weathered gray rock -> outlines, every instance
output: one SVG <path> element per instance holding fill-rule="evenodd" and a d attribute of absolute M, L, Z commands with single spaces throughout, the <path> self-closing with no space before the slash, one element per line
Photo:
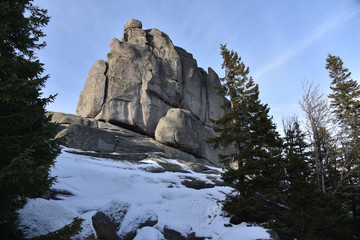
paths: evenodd
<path fill-rule="evenodd" d="M 92 218 L 93 226 L 99 239 L 112 240 L 116 239 L 120 239 L 117 233 L 120 228 L 129 209 L 131 205 L 130 203 L 114 199 L 101 208 L 99 210 Z"/>
<path fill-rule="evenodd" d="M 170 108 L 182 108 L 188 110 L 205 125 L 210 125 L 209 118 L 217 119 L 224 114 L 224 110 L 219 107 L 225 100 L 217 95 L 214 87 L 221 84 L 218 76 L 211 69 L 208 74 L 202 69 L 197 67 L 196 61 L 191 54 L 180 48 L 174 46 L 168 35 L 156 29 L 142 30 L 142 25 L 140 21 L 132 19 L 124 26 L 124 33 L 120 41 L 116 38 L 111 41 L 110 46 L 111 51 L 107 55 L 108 61 L 97 62 L 91 70 L 78 104 L 77 113 L 84 117 L 91 117 L 153 135 L 159 120 L 164 116 Z"/>
<path fill-rule="evenodd" d="M 127 43 L 143 46 L 147 43 L 146 34 L 144 30 L 142 30 L 142 24 L 139 20 L 133 19 L 131 19 L 125 24 L 124 29 L 124 33 L 122 36 L 122 42 L 129 42 Z"/>
<path fill-rule="evenodd" d="M 198 133 L 202 130 L 203 126 L 199 121 L 192 116 L 190 111 L 185 110 L 178 108 L 173 108 L 168 111 L 165 117 L 161 118 L 157 126 L 155 133 L 155 138 L 159 141 L 165 144 L 172 145 L 191 153 L 199 155 L 199 141 L 200 141 Z"/>
<path fill-rule="evenodd" d="M 114 199 L 99 209 L 99 210 L 92 218 L 93 226 L 96 232 L 99 239 L 114 240 L 112 239 L 128 240 L 132 240 L 136 235 L 137 230 L 147 226 L 151 227 L 157 224 L 158 220 L 158 217 L 154 211 L 150 209 L 143 209 L 137 206 L 131 206 L 131 204 L 127 202 L 121 201 Z"/>
<path fill-rule="evenodd" d="M 177 147 L 196 156 L 202 157 L 213 163 L 215 166 L 220 166 L 218 155 L 220 153 L 224 153 L 225 149 L 215 150 L 211 145 L 207 143 L 207 140 L 215 136 L 216 135 L 212 128 L 205 126 L 197 119 L 192 115 L 190 111 L 185 110 L 177 108 L 178 109 L 170 109 L 165 117 L 161 118 L 155 132 L 155 137 L 159 142 L 173 146 Z"/>
<path fill-rule="evenodd" d="M 140 29 L 142 28 L 142 24 L 141 21 L 134 19 L 132 19 L 130 20 L 126 23 L 124 27 L 124 31 L 126 31 L 130 29 L 136 28 L 140 28 Z"/>
<path fill-rule="evenodd" d="M 193 240 L 195 237 L 195 232 L 192 232 L 192 230 L 190 226 L 188 229 L 182 229 L 182 231 L 177 230 L 179 229 L 175 229 L 171 226 L 167 225 L 165 225 L 163 231 L 163 232 L 165 239 L 170 240 Z"/>
<path fill-rule="evenodd" d="M 120 228 L 117 233 L 117 234 L 121 240 L 133 240 L 136 235 L 138 229 L 140 229 L 144 227 L 151 227 L 157 224 L 158 220 L 158 216 L 157 215 L 153 210 L 149 209 L 142 209 L 141 207 L 135 206 L 131 208 L 130 208 L 123 221 L 121 224 Z"/>
<path fill-rule="evenodd" d="M 184 152 L 180 150 L 163 144 L 152 138 L 112 124 L 91 119 L 80 117 L 75 115 L 59 113 L 50 113 L 58 116 L 54 119 L 69 119 L 72 121 L 60 121 L 66 123 L 63 127 L 65 128 L 56 135 L 56 138 L 63 137 L 65 141 L 64 144 L 68 147 L 88 151 L 94 151 L 93 153 L 85 152 L 77 152 L 75 153 L 121 160 L 138 161 L 146 158 L 152 154 L 161 155 L 162 157 L 176 159 L 189 165 L 192 170 L 199 171 L 204 169 L 203 164 L 205 163 L 210 164 L 204 159 L 196 158 L 191 154 Z M 71 122 L 75 122 L 77 124 L 72 124 Z M 114 152 L 119 154 L 110 154 Z M 89 127 L 89 123 L 92 127 Z"/>
<path fill-rule="evenodd" d="M 49 112 L 51 111 L 47 112 L 47 115 L 51 115 L 52 118 L 51 121 L 54 122 L 61 124 L 67 125 L 72 124 L 77 124 L 92 127 L 97 127 L 97 121 L 92 119 L 84 118 L 76 115 L 63 113 L 55 112 Z"/>
<path fill-rule="evenodd" d="M 107 63 L 102 60 L 97 60 L 90 70 L 84 87 L 81 93 L 79 98 L 77 110 L 77 114 L 88 117 L 92 118 L 96 116 L 101 110 L 104 100 L 106 92 L 106 81 Z"/>
<path fill-rule="evenodd" d="M 207 121 L 209 121 L 209 119 L 217 120 L 221 118 L 224 114 L 226 110 L 223 110 L 222 106 L 227 103 L 229 104 L 229 100 L 219 97 L 218 93 L 219 89 L 215 89 L 220 86 L 220 83 L 219 78 L 217 74 L 212 68 L 208 68 L 208 73 L 206 81 L 207 83 L 207 89 L 208 103 L 207 107 L 208 117 Z"/>
<path fill-rule="evenodd" d="M 116 227 L 112 220 L 102 212 L 97 212 L 93 217 L 92 215 L 92 220 L 93 226 L 96 232 L 98 239 L 107 240 L 115 240 L 119 239 L 116 233 Z"/>
<path fill-rule="evenodd" d="M 108 131 L 76 124 L 71 124 L 63 133 L 66 139 L 66 145 L 67 147 L 79 149 L 87 151 L 93 151 L 105 153 L 110 153 L 115 151 L 117 144 L 117 137 L 115 133 Z"/>
<path fill-rule="evenodd" d="M 120 50 L 112 50 L 108 55 L 109 68 L 107 74 L 108 79 L 107 96 L 106 100 L 103 105 L 101 112 L 95 118 L 101 120 L 134 129 L 140 132 L 144 132 L 153 135 L 158 121 L 166 112 L 171 107 L 167 104 L 172 99 L 163 91 L 154 92 L 148 81 L 159 82 L 155 85 L 160 85 L 162 82 L 159 76 L 160 74 L 156 57 L 152 54 L 149 49 L 126 43 L 119 43 Z M 82 116 L 86 117 L 88 116 L 78 113 Z M 119 40 L 113 40 L 114 43 Z M 165 80 L 162 84 L 166 84 Z"/>
<path fill-rule="evenodd" d="M 189 177 L 185 179 L 187 180 L 182 181 L 181 184 L 189 188 L 192 188 L 197 190 L 201 189 L 210 188 L 214 188 L 216 184 L 205 182 L 199 179 Z"/>

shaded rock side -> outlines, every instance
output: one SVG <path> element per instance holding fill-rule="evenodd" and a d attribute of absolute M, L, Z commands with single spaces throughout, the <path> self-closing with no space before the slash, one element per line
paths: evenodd
<path fill-rule="evenodd" d="M 195 238 L 195 232 L 193 232 L 191 227 L 188 228 L 190 229 L 186 229 L 182 231 L 175 230 L 173 227 L 166 225 L 165 224 L 163 231 L 165 239 L 170 240 L 194 240 Z"/>
<path fill-rule="evenodd" d="M 174 46 L 168 35 L 156 29 L 143 30 L 140 21 L 132 19 L 125 26 L 121 41 L 115 38 L 111 41 L 110 46 L 111 51 L 107 54 L 108 61 L 97 61 L 90 71 L 83 90 L 80 96 L 77 109 L 77 114 L 84 117 L 94 118 L 130 128 L 153 135 L 160 118 L 166 115 L 167 111 L 172 108 L 182 108 L 189 111 L 205 125 L 211 125 L 209 118 L 217 119 L 224 114 L 224 110 L 219 107 L 225 100 L 218 96 L 213 88 L 221 83 L 215 72 L 209 69 L 209 73 L 198 67 L 196 61 L 191 54 L 178 47 Z"/>
<path fill-rule="evenodd" d="M 110 240 L 132 240 L 136 235 L 137 230 L 146 227 L 152 227 L 158 223 L 158 216 L 153 210 L 149 209 L 144 209 L 138 206 L 132 206 L 131 203 L 125 202 L 114 199 L 102 207 L 92 216 L 92 220 L 93 226 L 99 239 Z"/>
<path fill-rule="evenodd" d="M 98 127 L 98 121 L 94 120 L 96 119 L 91 119 L 85 118 L 71 114 L 62 113 L 58 112 L 52 112 L 48 111 L 46 114 L 47 116 L 51 116 L 51 120 L 52 122 L 56 122 L 63 125 L 76 124 L 78 124 L 91 127 Z"/>
<path fill-rule="evenodd" d="M 155 137 L 159 142 L 173 146 L 174 146 L 187 152 L 191 153 L 196 156 L 201 157 L 206 159 L 215 165 L 220 167 L 219 156 L 218 158 L 219 153 L 224 154 L 226 150 L 222 149 L 216 150 L 209 144 L 207 142 L 208 139 L 216 136 L 216 134 L 212 128 L 205 126 L 188 111 L 183 109 L 175 108 L 168 111 L 165 117 L 161 118 L 155 132 Z"/>
<path fill-rule="evenodd" d="M 116 233 L 116 227 L 112 220 L 102 212 L 98 211 L 93 217 L 92 215 L 92 220 L 93 226 L 97 235 L 98 239 L 107 240 L 115 240 L 119 239 Z"/>

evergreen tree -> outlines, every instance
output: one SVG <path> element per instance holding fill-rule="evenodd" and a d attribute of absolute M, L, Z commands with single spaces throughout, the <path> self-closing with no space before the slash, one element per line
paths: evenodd
<path fill-rule="evenodd" d="M 45 35 L 40 28 L 48 23 L 47 11 L 32 4 L 32 0 L 1 0 L 0 5 L 0 114 L 0 234 L 0 239 L 16 239 L 11 224 L 16 217 L 15 210 L 23 204 L 26 197 L 35 197 L 47 190 L 55 179 L 49 178 L 49 168 L 54 164 L 54 160 L 60 152 L 59 142 L 52 139 L 56 131 L 56 125 L 49 122 L 49 118 L 45 114 L 45 105 L 54 100 L 54 96 L 43 98 L 41 90 L 49 76 L 41 76 L 44 70 L 43 65 L 36 57 L 35 52 L 46 45 L 38 40 Z"/>
<path fill-rule="evenodd" d="M 346 201 L 350 203 L 352 212 L 355 220 L 359 217 L 360 205 L 360 87 L 358 83 L 351 78 L 351 74 L 348 69 L 343 66 L 343 62 L 340 57 L 333 56 L 329 54 L 327 60 L 326 69 L 329 69 L 329 75 L 332 80 L 330 88 L 331 88 L 332 92 L 329 96 L 331 100 L 331 107 L 336 116 L 336 122 L 341 131 L 342 136 L 340 145 L 341 149 L 341 156 L 339 159 L 339 165 L 341 169 L 340 173 L 342 181 L 337 186 L 338 191 Z"/>
<path fill-rule="evenodd" d="M 209 141 L 214 144 L 215 148 L 221 146 L 233 149 L 232 153 L 227 155 L 220 155 L 221 161 L 228 169 L 223 175 L 224 181 L 228 183 L 233 184 L 236 190 L 236 194 L 228 196 L 224 209 L 233 215 L 232 222 L 251 221 L 263 222 L 274 217 L 279 211 L 279 201 L 281 193 L 281 183 L 283 176 L 281 157 L 281 140 L 277 132 L 274 124 L 269 116 L 269 109 L 267 105 L 260 102 L 258 85 L 254 83 L 252 77 L 248 77 L 249 71 L 236 52 L 227 50 L 226 45 L 221 45 L 221 54 L 224 60 L 221 68 L 225 69 L 225 77 L 221 79 L 223 87 L 219 87 L 219 95 L 229 98 L 230 102 L 230 107 L 225 115 L 220 119 L 214 122 L 214 130 L 220 135 Z M 229 167 L 234 164 L 238 167 L 233 168 Z M 225 104 L 224 108 L 228 108 L 229 106 Z"/>
<path fill-rule="evenodd" d="M 285 206 L 283 214 L 274 222 L 268 225 L 278 232 L 282 239 L 348 239 L 352 237 L 351 230 L 349 226 L 349 219 L 347 214 L 337 200 L 323 192 L 318 191 L 316 177 L 311 173 L 310 164 L 310 152 L 308 152 L 308 145 L 305 140 L 305 135 L 300 129 L 300 125 L 297 118 L 293 117 L 283 121 L 285 137 L 284 138 L 284 155 L 285 161 L 287 189 L 283 201 Z"/>
<path fill-rule="evenodd" d="M 308 145 L 305 140 L 305 134 L 301 131 L 299 122 L 296 116 L 294 117 L 283 120 L 283 126 L 285 135 L 284 140 L 284 155 L 286 163 L 287 180 L 289 184 L 289 192 L 293 192 L 295 193 L 301 191 L 303 187 L 309 183 L 313 183 L 313 182 L 309 165 L 310 160 L 309 158 Z"/>

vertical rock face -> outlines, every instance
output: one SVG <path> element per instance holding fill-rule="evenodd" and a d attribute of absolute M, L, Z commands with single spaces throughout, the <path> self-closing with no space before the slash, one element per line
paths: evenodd
<path fill-rule="evenodd" d="M 97 60 L 89 72 L 83 91 L 82 91 L 78 102 L 77 113 L 82 116 L 86 116 L 90 118 L 94 118 L 101 110 L 104 100 L 106 89 L 106 81 L 107 63 L 102 60 Z"/>
<path fill-rule="evenodd" d="M 224 111 L 220 106 L 224 104 L 225 99 L 218 96 L 214 88 L 220 84 L 220 80 L 215 72 L 210 67 L 208 73 L 198 67 L 196 61 L 191 54 L 178 47 L 174 46 L 168 35 L 156 29 L 143 30 L 141 21 L 132 19 L 125 24 L 124 32 L 120 41 L 114 37 L 110 44 L 110 51 L 107 55 L 108 61 L 97 61 L 91 69 L 78 103 L 77 114 L 83 117 L 95 118 L 100 120 L 135 129 L 153 136 L 160 119 L 166 115 L 169 109 L 176 108 L 187 110 L 203 125 L 212 126 L 208 118 L 217 119 L 224 115 Z"/>

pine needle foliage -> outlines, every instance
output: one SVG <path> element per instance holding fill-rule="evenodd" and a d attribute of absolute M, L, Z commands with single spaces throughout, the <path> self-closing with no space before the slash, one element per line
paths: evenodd
<path fill-rule="evenodd" d="M 311 157 L 306 139 L 306 135 L 301 131 L 299 121 L 296 116 L 294 117 L 285 119 L 283 122 L 285 136 L 284 137 L 284 155 L 286 174 L 286 181 L 287 185 L 284 196 L 283 202 L 286 207 L 278 219 L 274 222 L 267 224 L 272 228 L 278 232 L 282 239 L 351 239 L 353 235 L 351 229 L 348 215 L 345 210 L 337 199 L 323 192 L 318 191 L 316 177 L 312 172 L 310 167 Z"/>
<path fill-rule="evenodd" d="M 50 118 L 45 115 L 45 106 L 54 100 L 55 96 L 42 97 L 41 90 L 49 76 L 42 76 L 44 70 L 43 65 L 36 56 L 36 51 L 44 47 L 46 42 L 39 42 L 41 37 L 45 36 L 41 29 L 49 22 L 47 11 L 32 4 L 32 0 L 1 0 L 0 5 L 0 125 L 0 216 L 1 239 L 14 238 L 14 236 L 10 237 L 12 231 L 10 225 L 16 217 L 15 210 L 23 205 L 27 197 L 34 197 L 38 196 L 48 189 L 55 179 L 49 177 L 49 170 L 60 151 L 59 142 L 52 139 L 56 131 L 57 126 L 50 122 Z"/>
<path fill-rule="evenodd" d="M 234 186 L 236 190 L 234 194 L 228 196 L 227 201 L 224 206 L 225 210 L 232 214 L 232 222 L 251 221 L 262 221 L 267 220 L 277 214 L 279 206 L 278 203 L 281 192 L 281 184 L 283 176 L 281 156 L 281 148 L 282 144 L 279 135 L 276 131 L 276 127 L 269 116 L 269 108 L 266 104 L 262 104 L 259 98 L 259 87 L 254 82 L 252 78 L 248 76 L 249 70 L 236 52 L 227 49 L 226 45 L 221 45 L 221 54 L 223 58 L 223 62 L 222 67 L 225 71 L 225 77 L 221 79 L 222 85 L 219 89 L 219 95 L 228 98 L 230 107 L 225 115 L 214 123 L 214 129 L 219 135 L 209 141 L 216 147 L 226 147 L 232 150 L 229 154 L 220 155 L 220 159 L 227 170 L 223 175 L 224 181 Z M 223 108 L 228 108 L 228 105 L 224 105 Z M 237 166 L 232 168 L 229 166 Z"/>
<path fill-rule="evenodd" d="M 331 100 L 331 108 L 335 116 L 335 122 L 339 128 L 341 136 L 340 147 L 340 157 L 338 160 L 338 164 L 341 168 L 339 174 L 341 176 L 337 186 L 337 195 L 345 201 L 349 207 L 355 221 L 360 222 L 360 87 L 357 81 L 353 80 L 351 77 L 351 72 L 343 66 L 343 62 L 340 57 L 334 56 L 329 54 L 326 60 L 326 67 L 329 71 L 329 76 L 332 81 L 330 87 L 332 91 L 328 96 Z"/>

